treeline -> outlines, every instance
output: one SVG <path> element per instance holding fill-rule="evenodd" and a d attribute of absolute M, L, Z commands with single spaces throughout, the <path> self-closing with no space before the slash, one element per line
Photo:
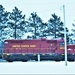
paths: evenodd
<path fill-rule="evenodd" d="M 43 37 L 51 39 L 60 38 L 64 38 L 64 26 L 62 20 L 61 22 L 61 18 L 54 13 L 52 14 L 52 18 L 50 18 L 45 24 L 39 15 L 35 12 L 30 13 L 30 18 L 29 16 L 27 20 L 26 17 L 26 15 L 23 15 L 21 10 L 20 10 L 16 7 L 15 6 L 13 10 L 12 11 L 12 12 L 5 11 L 5 9 L 1 4 L 0 7 L 0 42 L 2 42 L 7 39 L 38 39 Z M 70 34 L 68 29 L 66 26 L 66 30 L 67 34 L 66 32 L 67 37 L 66 40 L 67 38 L 67 43 L 73 43 L 73 39 L 70 37 L 73 36 L 74 33 L 72 33 Z M 75 26 L 74 23 L 73 25 Z M 73 32 L 75 31 L 74 29 Z"/>

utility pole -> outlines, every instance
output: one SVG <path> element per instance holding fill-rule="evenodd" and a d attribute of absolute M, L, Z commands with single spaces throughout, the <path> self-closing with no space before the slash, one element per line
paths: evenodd
<path fill-rule="evenodd" d="M 66 32 L 66 28 L 65 15 L 65 5 L 63 5 L 63 13 L 64 25 L 64 38 L 65 50 L 65 66 L 67 66 L 67 45 Z"/>

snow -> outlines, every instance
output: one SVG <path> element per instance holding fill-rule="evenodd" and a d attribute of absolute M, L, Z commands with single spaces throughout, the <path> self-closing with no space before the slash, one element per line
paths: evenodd
<path fill-rule="evenodd" d="M 28 37 L 26 36 L 30 36 L 35 35 L 30 32 L 26 33 L 25 32 L 25 36 L 24 34 L 22 38 L 25 39 Z"/>
<path fill-rule="evenodd" d="M 9 62 L 11 63 L 7 62 L 1 62 L 0 65 L 0 74 L 75 74 L 75 62 L 70 62 L 66 63 L 69 65 L 65 66 L 65 61 L 58 62 L 50 61 L 43 61 L 41 62 Z"/>

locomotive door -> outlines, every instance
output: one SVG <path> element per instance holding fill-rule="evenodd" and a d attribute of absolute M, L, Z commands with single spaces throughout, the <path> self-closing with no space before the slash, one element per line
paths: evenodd
<path fill-rule="evenodd" d="M 54 41 L 49 41 L 48 50 L 49 53 L 54 53 L 55 51 L 56 49 L 57 51 L 57 41 L 53 40 Z"/>

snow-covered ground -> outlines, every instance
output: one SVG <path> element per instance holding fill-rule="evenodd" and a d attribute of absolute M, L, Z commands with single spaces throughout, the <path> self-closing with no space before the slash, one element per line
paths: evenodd
<path fill-rule="evenodd" d="M 0 74 L 75 74 L 75 62 L 67 62 L 67 66 L 65 66 L 65 62 L 64 61 L 62 62 L 46 61 L 42 61 L 44 62 L 9 62 L 11 63 L 7 62 L 0 62 Z"/>

